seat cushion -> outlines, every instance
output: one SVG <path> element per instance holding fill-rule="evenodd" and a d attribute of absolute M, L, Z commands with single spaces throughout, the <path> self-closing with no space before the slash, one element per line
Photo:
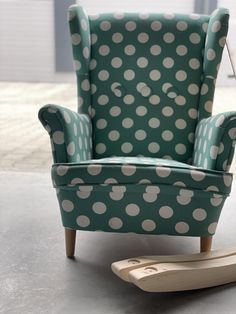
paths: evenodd
<path fill-rule="evenodd" d="M 126 232 L 194 236 L 208 236 L 214 234 L 225 199 L 230 191 L 232 175 L 216 171 L 211 171 L 198 168 L 179 162 L 154 158 L 132 157 L 114 157 L 95 160 L 89 160 L 85 162 L 53 165 L 52 170 L 52 176 L 60 206 L 63 225 L 68 228 L 94 231 L 99 230 L 110 232 Z"/>
<path fill-rule="evenodd" d="M 52 175 L 55 187 L 64 186 L 110 184 L 163 184 L 192 189 L 203 190 L 225 194 L 229 194 L 232 180 L 232 174 L 199 168 L 183 163 L 175 161 L 156 158 L 132 157 L 111 157 L 108 158 L 88 160 L 80 163 L 54 164 L 52 168 Z"/>

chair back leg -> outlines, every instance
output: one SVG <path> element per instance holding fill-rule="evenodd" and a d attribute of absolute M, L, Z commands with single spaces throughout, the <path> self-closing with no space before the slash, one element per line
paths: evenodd
<path fill-rule="evenodd" d="M 66 250 L 66 254 L 68 258 L 73 258 L 74 256 L 75 249 L 76 235 L 76 230 L 72 230 L 72 229 L 65 228 L 65 240 Z"/>
<path fill-rule="evenodd" d="M 200 250 L 201 254 L 203 252 L 209 252 L 211 250 L 212 242 L 213 237 L 212 236 L 208 236 L 206 237 L 201 237 L 200 240 Z"/>

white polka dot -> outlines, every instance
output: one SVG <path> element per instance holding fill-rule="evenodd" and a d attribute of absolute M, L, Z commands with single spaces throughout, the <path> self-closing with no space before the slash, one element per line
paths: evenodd
<path fill-rule="evenodd" d="M 163 40 L 167 43 L 172 43 L 175 39 L 175 37 L 173 33 L 167 32 L 169 33 L 165 33 L 163 37 Z"/>
<path fill-rule="evenodd" d="M 152 128 L 158 128 L 160 125 L 160 120 L 156 118 L 151 118 L 148 123 L 148 125 Z"/>
<path fill-rule="evenodd" d="M 86 79 L 82 81 L 81 86 L 82 90 L 87 91 L 91 90 L 90 89 L 90 83 L 88 79 Z"/>
<path fill-rule="evenodd" d="M 140 213 L 140 209 L 138 205 L 134 204 L 129 204 L 128 206 L 127 204 L 125 211 L 126 209 L 126 213 L 130 216 L 136 216 Z"/>
<path fill-rule="evenodd" d="M 215 123 L 215 126 L 218 127 L 222 126 L 223 122 L 224 124 L 225 116 L 223 115 L 224 114 L 220 115 L 217 119 Z"/>
<path fill-rule="evenodd" d="M 175 150 L 177 154 L 182 155 L 186 153 L 186 146 L 183 144 L 180 143 L 175 146 Z"/>
<path fill-rule="evenodd" d="M 149 75 L 150 79 L 154 81 L 156 81 L 160 79 L 161 75 L 160 71 L 156 70 L 152 70 Z"/>
<path fill-rule="evenodd" d="M 213 33 L 218 32 L 221 28 L 221 22 L 219 21 L 215 21 L 214 23 L 213 21 L 212 28 L 211 29 Z"/>
<path fill-rule="evenodd" d="M 102 214 L 105 213 L 107 208 L 105 204 L 101 202 L 97 202 L 93 204 L 92 208 L 94 212 L 98 214 Z"/>
<path fill-rule="evenodd" d="M 178 233 L 183 234 L 187 233 L 189 230 L 189 225 L 187 223 L 183 222 L 179 222 L 175 225 L 175 229 Z"/>
<path fill-rule="evenodd" d="M 98 38 L 98 36 L 94 33 L 92 33 L 91 36 L 91 44 L 93 45 L 97 42 Z"/>
<path fill-rule="evenodd" d="M 121 114 L 121 110 L 120 107 L 116 106 L 113 106 L 110 110 L 110 114 L 111 116 L 116 117 L 120 115 Z"/>
<path fill-rule="evenodd" d="M 210 61 L 214 60 L 216 56 L 215 50 L 214 50 L 211 48 L 210 47 L 207 51 L 207 59 Z"/>
<path fill-rule="evenodd" d="M 104 70 L 102 70 L 98 73 L 98 77 L 101 81 L 105 81 L 109 78 L 109 74 L 108 71 Z"/>
<path fill-rule="evenodd" d="M 133 80 L 135 76 L 135 72 L 132 70 L 126 70 L 124 73 L 124 78 L 127 80 Z"/>
<path fill-rule="evenodd" d="M 188 16 L 193 20 L 196 20 L 200 19 L 200 15 L 198 14 L 193 13 Z"/>
<path fill-rule="evenodd" d="M 158 21 L 155 21 L 151 23 L 151 29 L 154 31 L 159 31 L 162 27 L 162 23 Z"/>
<path fill-rule="evenodd" d="M 123 35 L 122 34 L 117 32 L 118 33 L 114 33 L 112 36 L 112 41 L 115 43 L 121 43 L 123 40 Z"/>
<path fill-rule="evenodd" d="M 69 212 L 73 211 L 74 207 L 73 201 L 72 203 L 70 200 L 63 200 L 62 203 L 62 207 L 64 211 Z"/>
<path fill-rule="evenodd" d="M 61 131 L 55 131 L 52 136 L 53 142 L 56 144 L 60 145 L 64 143 L 64 133 Z"/>
<path fill-rule="evenodd" d="M 96 175 L 100 174 L 102 170 L 102 166 L 100 165 L 96 165 L 90 164 L 92 165 L 88 165 L 87 170 L 90 175 Z"/>
<path fill-rule="evenodd" d="M 218 146 L 212 145 L 210 149 L 210 157 L 214 160 L 217 158 L 218 150 L 219 149 Z"/>
<path fill-rule="evenodd" d="M 199 43 L 201 39 L 199 35 L 200 34 L 194 33 L 193 33 L 189 36 L 189 40 L 192 42 L 190 43 L 197 44 Z"/>
<path fill-rule="evenodd" d="M 219 40 L 219 45 L 223 48 L 226 42 L 226 37 L 224 36 L 225 37 L 221 37 Z"/>
<path fill-rule="evenodd" d="M 165 106 L 162 110 L 162 114 L 165 116 L 169 117 L 173 115 L 174 111 L 170 106 Z"/>
<path fill-rule="evenodd" d="M 144 140 L 145 139 L 147 135 L 145 131 L 143 130 L 137 130 L 135 133 L 135 138 L 138 140 Z"/>
<path fill-rule="evenodd" d="M 228 132 L 228 134 L 231 140 L 235 140 L 236 134 L 236 128 L 234 127 L 235 128 L 231 128 Z"/>
<path fill-rule="evenodd" d="M 159 214 L 162 218 L 167 219 L 172 217 L 174 213 L 173 209 L 171 207 L 167 206 L 162 206 L 159 210 Z"/>
<path fill-rule="evenodd" d="M 177 22 L 176 26 L 179 31 L 185 31 L 187 29 L 188 25 L 185 21 L 181 21 Z"/>
<path fill-rule="evenodd" d="M 80 178 L 75 178 L 71 180 L 71 185 L 77 185 L 82 184 L 85 182 Z"/>
<path fill-rule="evenodd" d="M 155 142 L 150 142 L 152 143 L 149 143 L 148 147 L 148 151 L 151 153 L 157 153 L 160 149 L 160 145 L 159 144 Z"/>
<path fill-rule="evenodd" d="M 212 112 L 213 102 L 211 101 L 206 101 L 204 105 L 204 107 L 206 111 L 211 113 Z"/>
<path fill-rule="evenodd" d="M 202 84 L 201 89 L 201 95 L 203 95 L 207 94 L 208 90 L 209 89 L 207 84 Z"/>
<path fill-rule="evenodd" d="M 211 204 L 216 207 L 220 205 L 222 203 L 223 199 L 224 198 L 218 197 L 214 197 L 210 199 Z"/>
<path fill-rule="evenodd" d="M 125 118 L 124 120 L 123 118 L 122 125 L 124 128 L 131 128 L 132 127 L 134 123 L 132 119 L 130 118 Z"/>
<path fill-rule="evenodd" d="M 168 57 L 166 59 L 165 57 L 163 61 L 163 65 L 165 68 L 169 68 L 173 67 L 174 63 L 174 60 L 172 58 Z"/>
<path fill-rule="evenodd" d="M 160 54 L 161 52 L 161 47 L 158 45 L 154 45 L 152 46 L 151 46 L 150 50 L 151 54 L 155 56 Z"/>
<path fill-rule="evenodd" d="M 123 99 L 124 103 L 129 105 L 133 103 L 134 103 L 135 99 L 133 95 L 126 95 Z"/>
<path fill-rule="evenodd" d="M 106 145 L 104 143 L 100 143 L 96 145 L 95 149 L 98 154 L 103 154 L 106 150 Z"/>
<path fill-rule="evenodd" d="M 143 116 L 147 114 L 147 110 L 146 107 L 142 106 L 140 106 L 136 108 L 136 114 L 139 116 Z"/>
<path fill-rule="evenodd" d="M 122 173 L 126 176 L 132 176 L 136 171 L 136 166 L 132 165 L 122 165 L 121 170 Z"/>
<path fill-rule="evenodd" d="M 116 19 L 120 20 L 124 18 L 125 14 L 122 12 L 115 12 L 113 15 L 115 19 Z"/>
<path fill-rule="evenodd" d="M 126 142 L 122 144 L 121 148 L 122 152 L 126 153 L 130 153 L 133 149 L 133 145 L 131 143 L 127 142 Z"/>
<path fill-rule="evenodd" d="M 110 131 L 108 135 L 108 138 L 112 141 L 117 141 L 120 137 L 120 133 L 118 131 L 114 130 L 112 131 Z"/>
<path fill-rule="evenodd" d="M 180 56 L 183 56 L 187 54 L 188 50 L 186 46 L 182 45 L 178 45 L 176 49 L 176 53 Z"/>
<path fill-rule="evenodd" d="M 188 110 L 188 114 L 190 118 L 195 119 L 198 117 L 198 111 L 196 109 L 192 108 Z"/>
<path fill-rule="evenodd" d="M 81 68 L 81 62 L 77 60 L 74 60 L 74 67 L 75 71 L 79 71 Z"/>
<path fill-rule="evenodd" d="M 172 132 L 168 130 L 164 131 L 163 130 L 161 137 L 162 135 L 163 140 L 167 141 L 171 141 L 172 140 L 174 136 Z"/>
<path fill-rule="evenodd" d="M 89 57 L 90 51 L 88 47 L 84 47 L 83 51 L 83 55 L 87 60 Z"/>
<path fill-rule="evenodd" d="M 90 220 L 87 216 L 83 215 L 81 215 L 77 217 L 76 222 L 80 227 L 88 227 L 90 224 Z"/>
<path fill-rule="evenodd" d="M 182 70 L 180 70 L 176 72 L 175 76 L 178 81 L 182 81 L 186 80 L 187 76 L 186 72 Z"/>
<path fill-rule="evenodd" d="M 175 103 L 178 105 L 183 106 L 181 105 L 185 105 L 186 101 L 185 97 L 184 96 L 178 95 L 175 99 Z"/>
<path fill-rule="evenodd" d="M 71 122 L 71 118 L 68 112 L 64 111 L 63 110 L 63 115 L 65 122 L 69 124 Z"/>
<path fill-rule="evenodd" d="M 114 217 L 110 219 L 108 223 L 111 228 L 115 230 L 117 230 L 121 228 L 122 228 L 123 224 L 122 220 L 121 219 L 117 217 Z"/>
<path fill-rule="evenodd" d="M 130 31 L 134 31 L 136 28 L 136 23 L 134 21 L 130 21 L 126 23 L 125 26 L 126 30 Z"/>
<path fill-rule="evenodd" d="M 223 177 L 224 182 L 225 186 L 230 187 L 232 182 L 232 177 L 229 175 L 224 174 Z"/>
<path fill-rule="evenodd" d="M 99 119 L 98 121 L 97 119 L 96 126 L 98 129 L 103 129 L 107 127 L 107 121 L 104 119 Z"/>
<path fill-rule="evenodd" d="M 187 125 L 185 120 L 183 119 L 177 119 L 175 123 L 175 124 L 178 129 L 182 129 L 186 128 Z"/>
<path fill-rule="evenodd" d="M 199 93 L 199 89 L 198 85 L 194 84 L 190 84 L 188 87 L 188 90 L 189 94 L 193 95 L 197 95 Z"/>
<path fill-rule="evenodd" d="M 89 28 L 88 27 L 87 23 L 85 19 L 82 19 L 81 22 L 81 26 L 84 31 L 85 31 Z"/>
<path fill-rule="evenodd" d="M 61 165 L 57 167 L 56 170 L 57 174 L 60 176 L 64 176 L 67 172 L 69 168 L 70 167 L 63 165 Z"/>
<path fill-rule="evenodd" d="M 153 220 L 147 219 L 142 222 L 142 226 L 143 230 L 150 232 L 156 229 L 156 224 Z"/>
<path fill-rule="evenodd" d="M 152 105 L 156 105 L 160 103 L 160 97 L 157 95 L 153 95 L 149 97 L 149 101 Z"/>
<path fill-rule="evenodd" d="M 149 35 L 146 33 L 143 32 L 139 34 L 137 39 L 139 39 L 137 40 L 141 43 L 146 43 L 149 39 Z"/>
<path fill-rule="evenodd" d="M 137 64 L 140 68 L 144 68 L 148 65 L 148 61 L 147 58 L 143 57 L 141 57 L 137 59 Z"/>
<path fill-rule="evenodd" d="M 206 219 L 207 215 L 206 211 L 205 210 L 201 208 L 198 208 L 194 210 L 193 213 L 193 218 L 198 221 L 202 221 Z"/>
<path fill-rule="evenodd" d="M 171 169 L 168 167 L 163 167 L 159 166 L 157 167 L 156 168 L 156 172 L 158 176 L 164 178 L 164 177 L 168 177 L 171 173 Z"/>
<path fill-rule="evenodd" d="M 194 58 L 192 58 L 191 60 L 190 58 L 189 65 L 190 67 L 195 70 L 196 68 L 197 70 L 200 66 L 200 63 L 198 59 Z"/>
<path fill-rule="evenodd" d="M 75 152 L 75 144 L 73 141 L 71 142 L 67 145 L 67 151 L 68 155 L 73 156 Z"/>
<path fill-rule="evenodd" d="M 201 181 L 205 179 L 205 173 L 201 171 L 193 170 L 191 170 L 190 173 L 191 176 L 194 181 Z"/>
<path fill-rule="evenodd" d="M 101 45 L 99 48 L 99 54 L 103 56 L 107 56 L 110 52 L 110 50 L 109 46 L 105 45 Z"/>
<path fill-rule="evenodd" d="M 76 33 L 75 33 L 71 35 L 71 40 L 73 45 L 79 45 L 81 41 L 81 38 L 80 34 Z"/>
<path fill-rule="evenodd" d="M 95 69 L 97 65 L 97 61 L 94 59 L 93 58 L 90 62 L 89 68 L 91 69 L 89 70 L 94 70 Z"/>
<path fill-rule="evenodd" d="M 124 50 L 125 54 L 130 56 L 134 54 L 136 50 L 135 46 L 133 45 L 128 45 L 126 46 L 125 46 Z"/>
<path fill-rule="evenodd" d="M 114 57 L 111 62 L 112 67 L 117 68 L 121 67 L 123 62 L 122 63 L 122 59 L 118 57 Z"/>
<path fill-rule="evenodd" d="M 217 226 L 217 222 L 213 222 L 215 223 L 211 223 L 208 227 L 208 231 L 210 234 L 214 234 L 216 230 Z"/>
<path fill-rule="evenodd" d="M 98 104 L 102 105 L 106 105 L 108 103 L 109 99 L 107 95 L 100 95 L 98 98 Z"/>
<path fill-rule="evenodd" d="M 102 21 L 100 24 L 100 29 L 104 31 L 108 31 L 111 27 L 111 23 L 108 21 Z"/>

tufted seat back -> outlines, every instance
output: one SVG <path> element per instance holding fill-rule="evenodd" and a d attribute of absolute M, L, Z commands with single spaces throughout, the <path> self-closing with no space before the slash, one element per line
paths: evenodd
<path fill-rule="evenodd" d="M 171 159 L 190 163 L 193 151 L 194 136 L 196 125 L 199 119 L 207 117 L 211 114 L 214 85 L 224 43 L 224 37 L 227 32 L 228 12 L 223 9 L 218 9 L 212 16 L 200 15 L 166 14 L 140 14 L 136 13 L 116 14 L 103 14 L 87 17 L 80 7 L 72 7 L 71 26 L 74 57 L 76 61 L 78 80 L 78 89 L 81 113 L 88 111 L 91 116 L 93 127 L 93 136 L 94 158 L 101 158 L 111 156 L 145 156 Z M 78 31 L 81 39 L 75 43 L 75 35 Z"/>

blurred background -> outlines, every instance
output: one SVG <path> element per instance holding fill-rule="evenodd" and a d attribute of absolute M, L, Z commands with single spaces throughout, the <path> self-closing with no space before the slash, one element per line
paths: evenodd
<path fill-rule="evenodd" d="M 72 56 L 69 33 L 67 22 L 67 10 L 68 6 L 77 2 L 70 0 L 0 0 L 0 136 L 1 152 L 0 169 L 8 171 L 49 171 L 51 162 L 51 151 L 48 136 L 38 121 L 37 114 L 40 107 L 48 103 L 63 105 L 75 110 L 77 101 L 75 78 L 72 63 Z M 233 63 L 236 64 L 236 0 L 183 0 L 179 1 L 155 0 L 136 1 L 132 0 L 111 1 L 107 0 L 81 0 L 80 2 L 89 14 L 108 11 L 144 11 L 194 13 L 209 14 L 218 7 L 227 7 L 230 11 L 230 25 L 228 39 L 228 45 Z M 214 113 L 236 109 L 236 81 L 234 77 L 227 50 L 225 49 L 223 59 L 218 78 L 214 104 Z M 235 171 L 236 167 L 234 162 L 231 170 Z"/>

